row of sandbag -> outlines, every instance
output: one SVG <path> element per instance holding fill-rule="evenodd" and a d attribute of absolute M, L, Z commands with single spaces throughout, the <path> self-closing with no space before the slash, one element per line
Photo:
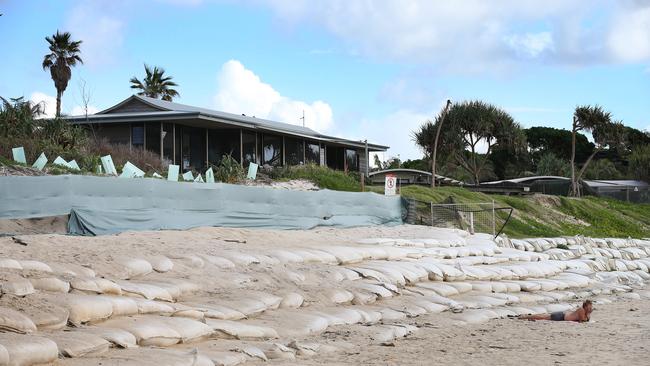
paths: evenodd
<path fill-rule="evenodd" d="M 447 282 L 470 280 L 495 280 L 493 281 L 545 277 L 554 276 L 564 271 L 567 267 L 559 261 L 517 262 L 489 265 L 451 265 L 432 258 L 422 258 L 418 260 L 406 261 L 368 261 L 344 267 L 357 273 L 362 277 L 398 286 L 403 286 L 424 281 L 449 281 Z"/>
<path fill-rule="evenodd" d="M 201 303 L 199 298 L 187 303 L 171 303 L 151 300 L 138 297 L 131 297 L 107 295 L 92 295 L 75 293 L 59 294 L 41 292 L 25 297 L 9 295 L 0 297 L 0 328 L 20 333 L 30 333 L 39 330 L 63 329 L 68 323 L 78 326 L 88 323 L 96 323 L 111 318 L 151 314 L 192 318 L 202 321 L 206 318 L 229 320 L 238 320 L 280 307 L 287 308 L 296 308 L 302 306 L 304 299 L 299 294 L 291 293 L 281 297 L 259 292 L 242 294 L 239 299 L 225 300 L 205 299 L 206 303 Z"/>
<path fill-rule="evenodd" d="M 545 238 L 512 239 L 505 236 L 501 236 L 494 241 L 500 246 L 513 248 L 524 251 L 530 251 L 543 252 L 558 247 L 559 245 L 568 247 L 577 246 L 585 247 L 587 250 L 595 248 L 621 249 L 624 248 L 636 247 L 645 250 L 650 249 L 650 240 L 634 239 L 629 238 L 625 239 L 621 238 L 595 238 L 579 236 L 571 237 Z"/>

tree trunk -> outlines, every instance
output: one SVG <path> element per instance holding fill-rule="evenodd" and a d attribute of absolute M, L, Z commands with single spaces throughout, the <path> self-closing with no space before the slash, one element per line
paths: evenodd
<path fill-rule="evenodd" d="M 62 90 L 57 90 L 56 103 L 56 113 L 55 115 L 57 118 L 60 117 L 61 108 L 61 104 Z"/>
<path fill-rule="evenodd" d="M 581 180 L 582 176 L 586 170 L 587 167 L 595 156 L 601 149 L 599 148 L 595 148 L 594 151 L 589 157 L 579 172 L 576 178 L 576 180 L 577 182 Z"/>
<path fill-rule="evenodd" d="M 571 195 L 575 197 L 579 197 L 579 193 L 577 190 L 577 186 L 575 174 L 575 161 L 576 139 L 576 118 L 574 115 L 573 119 L 572 134 L 572 142 L 571 165 Z"/>
<path fill-rule="evenodd" d="M 442 125 L 446 116 L 448 109 L 451 104 L 451 100 L 447 100 L 445 108 L 441 117 L 439 125 L 436 132 L 432 154 L 432 176 L 431 187 L 435 189 L 436 169 L 437 148 Z"/>

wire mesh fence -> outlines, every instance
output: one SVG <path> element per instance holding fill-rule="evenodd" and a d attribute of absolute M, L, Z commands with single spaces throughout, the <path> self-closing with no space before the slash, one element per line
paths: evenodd
<path fill-rule="evenodd" d="M 436 203 L 413 200 L 408 201 L 407 223 L 412 224 L 425 225 L 444 228 L 453 228 L 465 230 L 471 233 L 488 233 L 496 236 L 500 233 L 512 214 L 512 207 L 498 207 L 494 202 L 484 203 Z"/>

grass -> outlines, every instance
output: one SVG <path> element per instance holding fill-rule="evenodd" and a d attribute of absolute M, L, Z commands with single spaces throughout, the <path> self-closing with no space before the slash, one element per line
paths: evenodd
<path fill-rule="evenodd" d="M 637 238 L 650 237 L 650 204 L 637 204 L 590 196 L 583 198 L 573 198 L 541 195 L 519 196 L 488 195 L 456 187 L 439 187 L 434 189 L 420 186 L 408 186 L 401 189 L 401 196 L 427 202 L 442 202 L 449 197 L 453 198 L 455 202 L 461 203 L 480 202 L 490 202 L 495 201 L 496 206 L 509 206 L 515 209 L 513 216 L 504 229 L 504 233 L 512 237 L 538 237 L 582 235 L 597 237 L 630 237 Z M 373 191 L 381 193 L 381 189 L 373 187 Z M 505 213 L 499 213 L 500 218 L 505 219 Z"/>
<path fill-rule="evenodd" d="M 265 171 L 272 179 L 279 180 L 304 179 L 311 181 L 317 185 L 322 189 L 357 192 L 362 191 L 358 174 L 352 173 L 347 173 L 330 169 L 329 168 L 310 164 L 310 165 L 275 168 L 269 171 Z"/>
<path fill-rule="evenodd" d="M 650 237 L 650 204 L 637 204 L 590 196 L 583 198 L 575 198 L 541 195 L 517 196 L 491 195 L 475 192 L 459 187 L 438 187 L 434 189 L 422 186 L 403 186 L 400 193 L 404 197 L 426 202 L 440 203 L 451 197 L 457 203 L 495 202 L 497 207 L 514 207 L 513 214 L 503 231 L 507 235 L 515 238 L 534 237 L 569 236 L 580 235 L 599 237 L 628 237 L 639 238 Z M 318 166 L 309 165 L 307 166 L 275 169 L 272 178 L 277 179 L 304 179 L 312 181 L 321 188 L 346 191 L 361 191 L 359 177 L 355 174 L 348 174 Z M 383 186 L 366 186 L 367 191 L 383 194 Z M 504 223 L 508 212 L 498 211 L 498 218 Z"/>

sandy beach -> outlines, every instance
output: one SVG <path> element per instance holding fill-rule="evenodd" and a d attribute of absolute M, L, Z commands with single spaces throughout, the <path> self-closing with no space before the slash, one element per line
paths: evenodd
<path fill-rule="evenodd" d="M 0 333 L 0 344 L 7 349 L 10 359 L 29 358 L 42 351 L 41 361 L 62 365 L 235 365 L 239 364 L 334 365 L 451 365 L 646 364 L 646 348 L 650 346 L 649 292 L 644 287 L 650 242 L 619 239 L 552 238 L 517 241 L 447 229 L 403 225 L 394 227 L 322 228 L 307 231 L 200 228 L 184 231 L 128 232 L 116 235 L 88 237 L 49 234 L 0 237 L 2 289 L 0 309 L 6 313 L 2 326 L 25 336 Z M 574 309 L 588 298 L 596 301 L 591 323 L 533 322 L 514 319 L 518 314 L 533 314 Z M 567 243 L 570 249 L 556 249 L 557 243 Z"/>

